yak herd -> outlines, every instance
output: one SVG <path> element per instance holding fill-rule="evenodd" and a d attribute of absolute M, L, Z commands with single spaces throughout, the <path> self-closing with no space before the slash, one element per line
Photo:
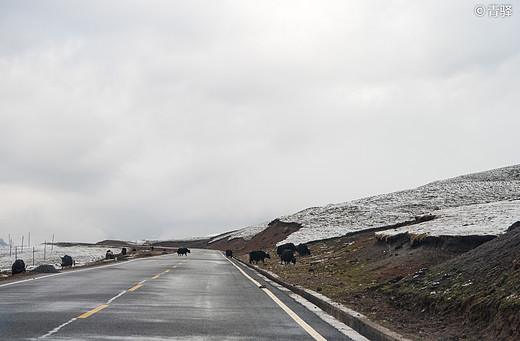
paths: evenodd
<path fill-rule="evenodd" d="M 296 263 L 295 253 L 298 252 L 299 256 L 303 256 L 310 255 L 310 250 L 306 244 L 302 244 L 296 245 L 292 243 L 286 243 L 277 247 L 277 254 L 280 258 L 281 263 L 286 265 L 291 263 L 294 264 Z M 260 260 L 265 265 L 265 259 L 269 259 L 271 258 L 269 254 L 262 250 L 255 250 L 249 252 L 249 263 L 255 262 L 256 265 Z M 226 257 L 233 257 L 232 250 L 226 250 Z"/>
<path fill-rule="evenodd" d="M 127 248 L 123 247 L 120 253 L 116 254 L 111 250 L 107 250 L 105 254 L 105 259 L 110 260 L 112 259 L 117 260 L 122 260 L 126 259 L 127 252 Z M 24 273 L 27 271 L 25 262 L 21 259 L 16 259 L 12 265 L 11 270 L 13 275 Z M 67 267 L 71 267 L 75 265 L 74 259 L 68 255 L 63 256 L 65 257 L 61 257 L 61 267 L 63 268 Z M 187 248 L 182 247 L 176 250 L 178 256 L 186 256 L 191 251 Z M 131 252 L 135 252 L 137 251 L 134 247 Z M 153 246 L 151 249 L 154 250 Z"/>
<path fill-rule="evenodd" d="M 280 258 L 281 263 L 286 265 L 291 263 L 295 264 L 296 260 L 295 253 L 298 252 L 299 256 L 303 256 L 310 255 L 310 251 L 306 244 L 300 244 L 296 246 L 292 243 L 287 243 L 277 247 L 277 253 Z M 269 254 L 262 250 L 256 250 L 249 252 L 249 263 L 255 262 L 256 265 L 260 261 L 265 264 L 265 259 L 269 259 L 271 258 Z M 23 260 L 17 259 L 12 265 L 12 273 L 13 275 L 26 272 L 26 266 Z M 65 255 L 64 257 L 60 257 L 62 261 L 62 268 L 75 265 L 75 262 L 71 256 Z M 177 249 L 178 256 L 186 256 L 191 251 L 185 247 Z M 106 259 L 116 259 L 116 255 L 110 250 L 108 250 L 105 255 Z M 226 257 L 233 257 L 233 253 L 232 250 L 226 250 Z M 123 248 L 120 255 L 124 257 L 127 253 L 127 249 Z M 136 252 L 136 249 L 131 250 Z"/>
<path fill-rule="evenodd" d="M 12 271 L 12 275 L 14 275 L 27 272 L 26 271 L 26 267 L 25 262 L 21 259 L 16 259 L 12 265 L 11 269 Z M 60 257 L 61 259 L 61 266 L 62 268 L 75 265 L 75 262 L 71 256 L 67 255 L 63 256 L 65 257 Z"/>

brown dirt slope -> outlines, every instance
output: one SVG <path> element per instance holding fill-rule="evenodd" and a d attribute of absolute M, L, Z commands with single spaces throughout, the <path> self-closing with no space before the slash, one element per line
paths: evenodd
<path fill-rule="evenodd" d="M 212 243 L 208 244 L 208 248 L 220 250 L 224 251 L 228 249 L 232 250 L 236 254 L 244 254 L 250 251 L 271 248 L 279 242 L 287 238 L 289 234 L 298 231 L 301 227 L 301 225 L 294 223 L 285 223 L 276 219 L 269 223 L 266 229 L 252 238 L 253 239 L 247 241 L 242 238 L 235 238 L 230 240 L 226 239 L 222 239 Z"/>

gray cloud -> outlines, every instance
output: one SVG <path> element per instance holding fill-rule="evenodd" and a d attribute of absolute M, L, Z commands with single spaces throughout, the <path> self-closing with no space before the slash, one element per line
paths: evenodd
<path fill-rule="evenodd" d="M 418 186 L 429 181 L 519 163 L 515 137 L 519 124 L 517 91 L 520 78 L 519 16 L 497 19 L 475 17 L 472 3 L 454 4 L 448 1 L 347 2 L 286 1 L 282 2 L 196 1 L 111 1 L 100 4 L 85 1 L 7 2 L 0 5 L 0 124 L 0 237 L 30 232 L 41 241 L 55 234 L 62 240 L 84 240 L 182 237 L 222 232 L 253 224 L 308 207 Z"/>

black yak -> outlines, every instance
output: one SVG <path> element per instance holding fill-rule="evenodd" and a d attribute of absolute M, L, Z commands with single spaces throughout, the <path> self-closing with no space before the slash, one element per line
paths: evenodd
<path fill-rule="evenodd" d="M 187 248 L 180 248 L 177 250 L 178 256 L 184 255 L 187 256 L 187 253 L 190 253 L 190 250 Z"/>
<path fill-rule="evenodd" d="M 310 255 L 311 253 L 309 249 L 306 244 L 300 244 L 296 247 L 296 251 L 300 254 L 298 255 L 303 256 Z"/>
<path fill-rule="evenodd" d="M 63 256 L 65 257 L 60 257 L 62 260 L 62 265 L 61 263 L 62 268 L 68 266 L 73 266 L 74 262 L 71 256 L 67 255 Z"/>
<path fill-rule="evenodd" d="M 287 244 L 283 244 L 277 247 L 277 254 L 281 257 L 283 253 L 284 250 L 288 249 L 294 252 L 296 252 L 296 246 L 292 243 L 285 243 Z"/>
<path fill-rule="evenodd" d="M 296 263 L 296 259 L 292 250 L 286 249 L 281 256 L 281 264 L 285 264 L 286 265 L 292 262 L 294 264 Z"/>
<path fill-rule="evenodd" d="M 17 259 L 12 265 L 12 275 L 13 275 L 26 272 L 26 267 L 24 261 L 20 259 Z"/>
<path fill-rule="evenodd" d="M 257 250 L 255 251 L 251 251 L 249 254 L 249 263 L 252 263 L 254 260 L 257 265 L 260 260 L 265 264 L 265 259 L 268 258 L 270 259 L 271 258 L 269 254 L 261 250 Z"/>

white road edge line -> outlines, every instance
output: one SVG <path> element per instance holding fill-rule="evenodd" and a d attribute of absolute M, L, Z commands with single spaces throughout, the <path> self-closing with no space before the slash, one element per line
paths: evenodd
<path fill-rule="evenodd" d="M 239 267 L 223 255 L 223 257 L 239 270 L 244 276 L 253 282 L 256 286 L 260 288 L 276 303 L 296 322 L 311 336 L 316 340 L 321 341 L 326 341 L 326 339 L 322 336 L 310 326 L 302 319 L 288 307 L 275 296 L 271 291 L 264 287 L 258 282 L 251 277 L 246 273 Z"/>
<path fill-rule="evenodd" d="M 335 328 L 346 336 L 354 341 L 371 341 L 360 334 L 352 328 L 336 319 L 322 310 L 322 309 L 317 306 L 304 298 L 279 284 L 262 275 L 263 274 L 258 274 L 262 279 L 286 294 L 315 314 L 327 323 Z"/>

